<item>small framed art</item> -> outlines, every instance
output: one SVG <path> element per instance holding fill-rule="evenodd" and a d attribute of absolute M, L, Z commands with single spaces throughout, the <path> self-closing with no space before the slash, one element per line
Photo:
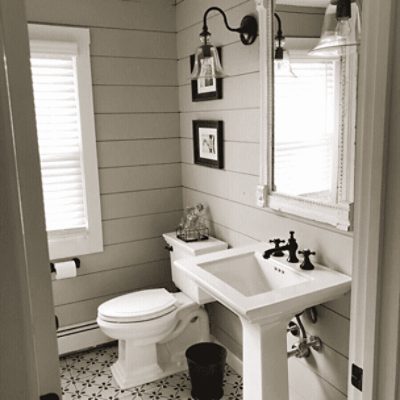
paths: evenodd
<path fill-rule="evenodd" d="M 200 79 L 191 81 L 192 99 L 193 102 L 213 100 L 222 99 L 222 78 L 214 79 Z M 211 69 L 215 66 L 205 58 L 201 67 L 201 68 L 207 69 Z M 190 55 L 190 66 L 192 72 L 194 63 L 194 55 Z M 221 47 L 217 47 L 217 50 L 221 61 Z"/>
<path fill-rule="evenodd" d="M 194 160 L 195 164 L 201 165 L 214 168 L 222 169 L 224 166 L 223 137 L 223 121 L 215 121 L 193 120 L 193 140 Z"/>

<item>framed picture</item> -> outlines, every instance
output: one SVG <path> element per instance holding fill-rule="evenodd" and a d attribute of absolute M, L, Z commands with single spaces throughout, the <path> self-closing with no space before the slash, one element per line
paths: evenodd
<path fill-rule="evenodd" d="M 223 121 L 211 121 L 195 120 L 193 123 L 193 138 L 194 160 L 195 164 L 201 165 L 214 168 L 222 169 L 224 166 L 223 139 Z"/>
<path fill-rule="evenodd" d="M 222 99 L 222 78 L 214 79 L 200 79 L 191 81 L 192 99 L 193 102 L 213 100 Z M 215 67 L 210 61 L 212 60 L 205 58 L 201 67 L 202 68 L 211 70 Z M 190 55 L 190 66 L 192 72 L 194 63 L 194 55 Z M 221 61 L 221 47 L 217 47 L 217 50 Z"/>

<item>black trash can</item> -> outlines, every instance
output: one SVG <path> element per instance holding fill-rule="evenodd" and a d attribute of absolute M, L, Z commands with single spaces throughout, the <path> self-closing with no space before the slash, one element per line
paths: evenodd
<path fill-rule="evenodd" d="M 225 365 L 227 352 L 225 348 L 217 344 L 209 342 L 202 342 L 191 346 L 186 351 L 186 356 L 188 364 L 190 377 L 192 388 L 191 394 L 194 400 L 218 400 L 222 398 L 224 393 L 223 388 L 224 369 Z"/>

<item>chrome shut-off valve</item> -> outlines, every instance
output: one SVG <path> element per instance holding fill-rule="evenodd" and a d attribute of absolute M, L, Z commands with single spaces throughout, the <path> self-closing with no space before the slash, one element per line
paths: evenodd
<path fill-rule="evenodd" d="M 291 350 L 287 352 L 287 357 L 305 358 L 309 357 L 311 353 L 311 349 L 318 351 L 322 350 L 322 342 L 320 338 L 315 336 L 311 336 L 308 338 L 303 338 L 299 340 L 299 342 L 293 345 Z"/>
<path fill-rule="evenodd" d="M 296 315 L 295 317 L 297 322 L 290 321 L 287 328 L 287 332 L 299 338 L 298 342 L 293 345 L 292 349 L 287 352 L 287 357 L 306 358 L 311 355 L 311 349 L 319 352 L 322 348 L 322 342 L 320 338 L 316 336 L 312 336 L 308 337 L 305 328 L 301 319 L 301 316 L 305 313 L 307 314 L 311 323 L 315 324 L 318 318 L 317 315 L 317 311 L 315 307 L 311 307 Z"/>

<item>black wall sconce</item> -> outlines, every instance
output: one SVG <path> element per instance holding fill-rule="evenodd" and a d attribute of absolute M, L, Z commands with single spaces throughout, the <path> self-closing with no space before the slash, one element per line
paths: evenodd
<path fill-rule="evenodd" d="M 275 37 L 275 50 L 274 54 L 275 68 L 275 75 L 288 78 L 296 78 L 296 76 L 292 69 L 288 53 L 285 47 L 285 37 L 283 32 L 282 23 L 280 16 L 276 13 L 273 14 L 277 22 L 277 33 Z"/>
<path fill-rule="evenodd" d="M 284 56 L 284 42 L 285 38 L 283 34 L 282 27 L 282 23 L 281 19 L 277 13 L 274 13 L 274 16 L 277 21 L 278 29 L 277 28 L 277 33 L 275 37 L 275 41 L 276 45 L 275 50 L 275 60 L 283 60 Z"/>
<path fill-rule="evenodd" d="M 232 28 L 228 23 L 226 14 L 220 7 L 210 7 L 205 12 L 203 18 L 203 26 L 202 31 L 200 34 L 200 40 L 202 44 L 197 50 L 195 54 L 194 64 L 191 77 L 192 80 L 203 79 L 209 79 L 222 78 L 226 76 L 222 68 L 219 58 L 218 52 L 215 46 L 211 43 L 210 38 L 211 34 L 208 29 L 207 20 L 208 14 L 213 11 L 218 11 L 223 17 L 225 26 L 229 31 L 239 33 L 241 41 L 244 45 L 250 45 L 254 43 L 257 37 L 258 29 L 258 24 L 256 18 L 250 15 L 246 15 L 241 22 L 240 27 L 236 28 Z"/>

